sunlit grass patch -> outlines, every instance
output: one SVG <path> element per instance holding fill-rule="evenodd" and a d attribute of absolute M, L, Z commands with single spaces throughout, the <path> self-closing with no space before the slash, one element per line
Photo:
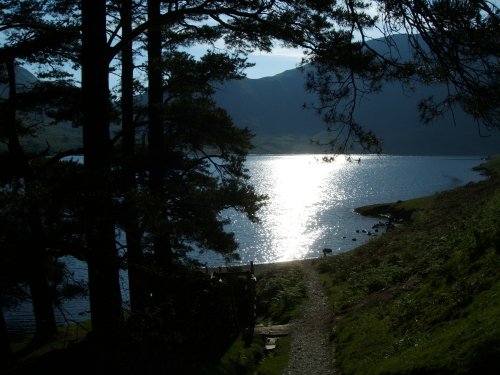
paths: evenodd
<path fill-rule="evenodd" d="M 257 275 L 258 281 L 256 287 L 257 300 L 256 301 L 256 310 L 258 320 L 264 324 L 283 324 L 288 323 L 298 307 L 307 298 L 307 288 L 304 281 L 304 273 L 300 264 L 296 264 L 285 267 L 280 267 L 272 268 Z"/>

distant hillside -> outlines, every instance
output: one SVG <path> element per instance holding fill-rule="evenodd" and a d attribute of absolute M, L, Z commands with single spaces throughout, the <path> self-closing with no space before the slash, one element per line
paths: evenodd
<path fill-rule="evenodd" d="M 38 130 L 35 137 L 26 137 L 22 139 L 22 144 L 28 149 L 38 151 L 46 149 L 48 146 L 54 152 L 61 151 L 82 146 L 82 129 L 74 127 L 68 122 L 63 122 L 56 125 L 48 126 L 41 126 Z M 18 93 L 29 89 L 30 85 L 36 82 L 37 78 L 30 72 L 26 69 L 18 66 L 16 69 L 16 80 Z M 0 82 L 0 98 L 8 98 L 8 85 Z M 6 144 L 0 143 L 0 150 L 6 150 Z M 41 119 L 36 114 L 37 120 Z M 0 74 L 2 74 L 1 69 Z"/>
<path fill-rule="evenodd" d="M 18 90 L 22 91 L 26 87 L 27 87 L 37 81 L 37 78 L 31 73 L 27 70 L 23 68 L 18 66 L 15 70 L 16 74 L 16 82 L 18 86 Z M 0 83 L 0 98 L 8 98 L 8 83 Z M 4 67 L 0 65 L 0 72 L 1 82 L 5 82 L 7 78 L 6 77 L 6 72 Z"/>
<path fill-rule="evenodd" d="M 382 92 L 366 96 L 357 110 L 356 118 L 366 129 L 371 130 L 382 139 L 384 152 L 392 154 L 434 154 L 467 154 L 472 155 L 493 154 L 500 151 L 500 132 L 489 132 L 484 129 L 480 130 L 471 118 L 458 108 L 453 111 L 454 119 L 451 113 L 427 125 L 421 123 L 417 109 L 418 101 L 430 95 L 444 95 L 444 87 L 419 87 L 409 93 L 396 83 L 385 84 Z M 229 112 L 238 126 L 247 126 L 257 135 L 256 144 L 260 151 L 273 152 L 272 146 L 277 146 L 282 151 L 290 150 L 319 151 L 325 150 L 308 143 L 309 138 L 328 137 L 325 133 L 325 125 L 314 111 L 302 108 L 302 104 L 315 99 L 311 94 L 304 92 L 303 85 L 304 77 L 299 70 L 286 72 L 274 77 L 230 83 L 217 96 L 218 103 Z"/>
<path fill-rule="evenodd" d="M 420 123 L 417 108 L 418 101 L 431 95 L 442 98 L 446 92 L 446 87 L 417 87 L 411 92 L 403 90 L 399 83 L 386 83 L 381 93 L 366 96 L 357 111 L 356 119 L 368 129 L 373 131 L 383 140 L 384 152 L 394 154 L 443 154 L 482 155 L 500 152 L 500 132 L 480 131 L 471 118 L 458 108 L 451 114 L 435 121 L 430 126 Z M 309 139 L 317 137 L 327 137 L 324 122 L 311 110 L 303 109 L 303 104 L 315 101 L 315 96 L 304 89 L 305 77 L 299 70 L 289 70 L 272 77 L 228 82 L 217 92 L 216 99 L 219 105 L 228 111 L 237 125 L 251 129 L 256 135 L 255 143 L 257 152 L 321 152 L 326 149 L 309 144 Z M 400 35 L 395 38 L 404 59 L 409 54 L 406 35 Z M 388 49 L 379 41 L 372 41 L 372 47 L 380 51 Z"/>
<path fill-rule="evenodd" d="M 431 95 L 438 97 L 446 95 L 446 87 L 416 87 L 414 91 L 404 91 L 398 83 L 386 83 L 381 93 L 365 96 L 355 114 L 357 121 L 376 134 L 382 139 L 384 153 L 394 154 L 431 155 L 487 155 L 500 152 L 500 131 L 490 132 L 479 129 L 472 119 L 457 108 L 453 113 L 437 120 L 430 125 L 423 125 L 419 120 L 417 105 L 420 100 Z M 329 140 L 329 134 L 325 131 L 326 127 L 319 116 L 312 110 L 302 108 L 304 104 L 315 101 L 315 96 L 304 89 L 305 77 L 301 71 L 293 69 L 271 77 L 230 81 L 220 87 L 215 96 L 217 103 L 229 112 L 237 126 L 249 128 L 255 135 L 254 143 L 256 147 L 254 153 L 285 153 L 326 152 L 328 148 L 311 144 L 310 139 Z M 31 146 L 46 147 L 48 142 L 54 150 L 58 150 L 81 145 L 81 129 L 73 127 L 69 124 L 62 124 L 42 130 L 37 138 L 29 141 Z M 403 59 L 409 57 L 408 36 L 400 35 L 395 38 Z M 29 83 L 36 79 L 33 75 L 23 68 L 18 68 L 18 83 Z M 387 46 L 379 40 L 373 40 L 372 47 L 382 52 L 387 51 Z M 6 97 L 6 85 L 0 85 L 0 96 Z"/>

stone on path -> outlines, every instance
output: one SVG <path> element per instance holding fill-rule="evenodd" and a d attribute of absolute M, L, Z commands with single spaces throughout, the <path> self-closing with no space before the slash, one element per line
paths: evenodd
<path fill-rule="evenodd" d="M 255 326 L 254 330 L 254 334 L 257 334 L 268 337 L 272 337 L 287 336 L 290 332 L 290 324 L 287 324 L 283 325 L 263 326 L 261 325 Z"/>

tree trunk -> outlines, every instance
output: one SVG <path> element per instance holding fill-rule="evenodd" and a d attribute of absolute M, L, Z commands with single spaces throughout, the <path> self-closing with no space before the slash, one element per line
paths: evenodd
<path fill-rule="evenodd" d="M 8 336 L 8 332 L 2 306 L 0 302 L 0 368 L 1 370 L 1 364 L 5 364 L 9 362 L 11 358 L 11 354 L 12 354 L 10 346 L 10 341 Z"/>
<path fill-rule="evenodd" d="M 166 159 L 164 149 L 165 145 L 164 138 L 162 117 L 163 93 L 162 56 L 162 38 L 160 18 L 160 0 L 148 0 L 148 17 L 150 24 L 148 31 L 148 43 L 147 47 L 148 57 L 148 99 L 149 129 L 148 136 L 149 158 L 149 176 L 151 195 L 158 201 L 159 215 L 164 222 L 159 226 L 159 230 L 154 235 L 154 252 L 160 265 L 168 267 L 172 261 L 172 255 L 167 227 L 167 222 L 163 190 L 164 166 Z"/>
<path fill-rule="evenodd" d="M 136 138 L 134 121 L 133 84 L 134 67 L 133 58 L 132 19 L 132 0 L 123 0 L 121 6 L 122 37 L 124 41 L 121 54 L 122 66 L 121 86 L 122 90 L 121 107 L 123 142 L 122 146 L 123 154 L 125 205 L 125 227 L 127 248 L 128 270 L 128 275 L 131 310 L 134 312 L 144 310 L 146 292 L 144 288 L 143 271 L 143 256 L 141 244 L 141 233 L 139 226 L 137 210 L 134 198 L 137 194 L 134 163 Z"/>
<path fill-rule="evenodd" d="M 84 125 L 83 130 L 85 185 L 86 190 L 85 207 L 86 231 L 88 251 L 89 292 L 91 309 L 91 318 L 94 335 L 100 339 L 109 339 L 115 336 L 121 324 L 121 296 L 120 292 L 118 258 L 115 242 L 113 211 L 113 198 L 110 178 L 111 170 L 111 144 L 109 134 L 109 70 L 106 35 L 106 0 L 82 0 L 82 90 Z"/>
<path fill-rule="evenodd" d="M 9 102 L 7 119 L 5 124 L 8 141 L 8 147 L 9 155 L 12 159 L 14 166 L 13 170 L 20 176 L 24 177 L 27 173 L 26 166 L 28 165 L 24 151 L 20 143 L 17 131 L 17 118 L 16 114 L 17 108 L 17 91 L 15 67 L 15 62 L 14 58 L 6 60 L 6 68 L 8 77 L 9 95 Z"/>
<path fill-rule="evenodd" d="M 57 331 L 57 327 L 53 307 L 53 294 L 50 288 L 45 270 L 45 264 L 46 260 L 43 254 L 43 249 L 40 245 L 39 235 L 37 227 L 39 226 L 39 222 L 31 222 L 32 229 L 31 238 L 28 244 L 31 248 L 27 250 L 30 260 L 29 270 L 30 276 L 29 284 L 33 307 L 33 311 L 36 325 L 36 331 L 34 339 L 35 343 L 43 343 L 53 338 Z M 35 212 L 33 220 L 38 221 L 39 219 Z"/>
<path fill-rule="evenodd" d="M 35 341 L 44 342 L 53 337 L 57 330 L 53 306 L 53 297 L 50 288 L 45 268 L 46 260 L 44 254 L 42 221 L 39 207 L 35 199 L 33 205 L 29 209 L 30 214 L 27 218 L 29 229 L 21 250 L 26 253 L 26 266 L 28 270 L 29 284 L 31 294 L 36 327 Z M 16 128 L 17 119 L 16 117 L 17 99 L 15 65 L 14 59 L 8 59 L 7 68 L 9 83 L 9 104 L 10 114 L 7 122 L 8 130 L 8 146 L 10 155 L 13 159 L 20 177 L 23 177 L 27 196 L 36 194 L 33 186 L 34 174 L 20 143 Z"/>

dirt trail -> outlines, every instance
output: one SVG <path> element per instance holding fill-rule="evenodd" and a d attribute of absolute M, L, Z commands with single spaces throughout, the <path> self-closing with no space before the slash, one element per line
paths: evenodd
<path fill-rule="evenodd" d="M 289 363 L 282 375 L 335 375 L 332 366 L 332 348 L 329 338 L 333 318 L 330 304 L 323 290 L 317 274 L 311 265 L 305 263 L 304 268 L 309 298 L 305 303 L 295 319 L 291 321 L 291 335 L 292 339 Z"/>

